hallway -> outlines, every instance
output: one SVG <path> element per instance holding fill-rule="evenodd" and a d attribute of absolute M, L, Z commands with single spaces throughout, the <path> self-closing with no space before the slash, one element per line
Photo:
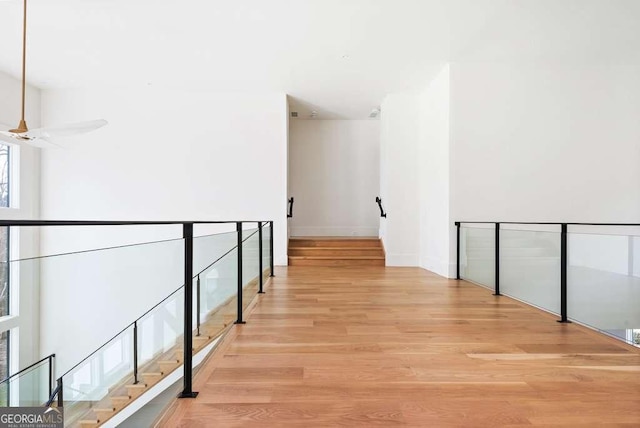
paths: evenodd
<path fill-rule="evenodd" d="M 276 269 L 276 276 L 255 304 L 246 325 L 234 327 L 214 355 L 197 374 L 193 388 L 201 393 L 195 400 L 179 400 L 160 425 L 168 427 L 394 426 L 399 425 L 422 427 L 543 425 L 548 426 L 640 426 L 640 351 L 575 324 L 560 325 L 553 316 L 505 297 L 494 297 L 489 290 L 469 283 L 447 280 L 419 268 L 343 268 L 293 267 Z"/>

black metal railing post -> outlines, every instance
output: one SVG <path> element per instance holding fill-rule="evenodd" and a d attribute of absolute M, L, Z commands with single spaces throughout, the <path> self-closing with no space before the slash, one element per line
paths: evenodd
<path fill-rule="evenodd" d="M 183 391 L 179 394 L 178 398 L 195 398 L 199 393 L 192 391 L 193 371 L 192 357 L 193 345 L 193 332 L 192 328 L 193 318 L 193 223 L 183 223 L 184 253 L 184 352 L 184 377 L 183 382 L 184 386 Z"/>
<path fill-rule="evenodd" d="M 568 319 L 567 306 L 567 267 L 568 263 L 567 252 L 567 229 L 568 227 L 566 223 L 562 223 L 561 226 L 561 270 L 560 287 L 561 309 L 561 319 L 557 322 L 566 323 L 571 323 Z"/>
<path fill-rule="evenodd" d="M 53 354 L 48 357 L 49 363 L 48 378 L 49 394 L 50 398 L 53 393 L 53 358 L 56 354 Z"/>
<path fill-rule="evenodd" d="M 61 408 L 64 406 L 63 387 L 63 377 L 60 377 L 57 381 L 57 387 L 58 391 L 57 398 L 57 407 Z"/>
<path fill-rule="evenodd" d="M 495 223 L 495 290 L 494 295 L 498 296 L 502 295 L 500 293 L 500 223 Z"/>
<path fill-rule="evenodd" d="M 270 220 L 270 240 L 269 244 L 270 256 L 270 277 L 274 277 L 275 276 L 274 271 L 274 222 Z"/>
<path fill-rule="evenodd" d="M 263 262 L 263 224 L 261 220 L 258 224 L 258 229 L 259 251 L 259 289 L 258 294 L 264 294 L 263 287 L 264 283 Z"/>
<path fill-rule="evenodd" d="M 460 230 L 461 226 L 460 222 L 455 222 L 456 230 L 456 279 L 459 280 L 461 279 L 460 274 Z"/>
<path fill-rule="evenodd" d="M 196 317 L 197 323 L 196 336 L 200 336 L 201 335 L 200 331 L 201 323 L 200 317 L 201 309 L 201 291 L 200 278 L 200 274 L 197 275 L 196 296 L 196 304 L 197 308 Z"/>
<path fill-rule="evenodd" d="M 133 324 L 133 357 L 134 379 L 134 384 L 139 384 L 138 371 L 138 338 L 137 319 Z"/>
<path fill-rule="evenodd" d="M 237 317 L 236 324 L 246 324 L 243 320 L 243 301 L 242 297 L 243 291 L 243 251 L 242 222 L 236 222 L 237 240 L 237 309 Z"/>

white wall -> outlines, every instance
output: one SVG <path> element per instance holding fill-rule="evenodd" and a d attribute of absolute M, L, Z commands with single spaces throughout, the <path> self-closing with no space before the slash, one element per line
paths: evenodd
<path fill-rule="evenodd" d="M 11 269 L 13 293 L 12 302 L 19 302 L 19 307 L 12 309 L 14 315 L 20 316 L 0 319 L 0 331 L 19 327 L 19 338 L 12 335 L 12 373 L 28 365 L 40 358 L 38 331 L 40 302 L 39 295 L 38 267 L 31 263 L 11 263 Z M 12 172 L 18 179 L 18 187 L 12 187 L 12 208 L 0 208 L 0 219 L 37 219 L 39 215 L 40 169 L 40 150 L 26 146 L 12 146 L 13 166 L 18 169 Z M 0 127 L 7 130 L 16 127 L 20 118 L 20 81 L 0 72 Z M 37 228 L 20 228 L 14 227 L 11 231 L 12 250 L 11 259 L 17 260 L 31 254 L 39 248 L 39 234 Z M 26 110 L 26 121 L 30 128 L 40 127 L 40 90 L 27 85 Z"/>
<path fill-rule="evenodd" d="M 640 175 L 640 66 L 594 65 L 524 65 L 477 63 L 461 63 L 451 65 L 452 151 L 452 209 L 456 220 L 469 220 L 609 222 L 640 222 L 640 197 L 638 190 Z"/>
<path fill-rule="evenodd" d="M 450 227 L 452 220 L 450 216 L 450 167 L 449 163 L 450 141 L 450 68 L 446 65 L 443 69 L 420 95 L 420 137 L 419 141 L 420 181 L 419 197 L 420 203 L 420 266 L 426 269 L 446 277 L 455 276 L 455 265 L 450 262 Z"/>
<path fill-rule="evenodd" d="M 274 219 L 276 264 L 286 264 L 286 199 L 287 135 L 286 98 L 284 94 L 254 94 L 194 92 L 149 88 L 145 90 L 46 90 L 42 94 L 43 123 L 62 123 L 94 118 L 105 118 L 110 122 L 108 126 L 85 136 L 60 141 L 66 149 L 42 152 L 42 217 L 50 219 L 177 220 L 245 220 Z M 42 309 L 42 350 L 64 352 L 64 367 L 77 361 L 182 283 L 179 277 L 168 273 L 165 279 L 154 278 L 155 273 L 134 287 L 114 283 L 111 289 L 95 276 L 112 278 L 96 268 L 107 269 L 103 264 L 69 264 L 62 274 L 58 265 L 42 271 L 42 299 L 48 302 Z M 42 249 L 49 254 L 80 248 L 92 248 L 119 243 L 141 242 L 153 238 L 180 237 L 180 228 L 155 228 L 87 230 L 49 229 L 42 233 Z M 62 335 L 57 333 L 61 313 L 71 314 L 77 322 L 65 324 Z M 58 278 L 71 278 L 70 266 L 76 266 L 75 281 L 62 284 Z M 173 258 L 179 263 L 179 254 L 169 251 L 164 259 L 154 252 L 158 261 Z M 159 272 L 171 267 L 159 262 Z M 81 346 L 74 342 L 80 334 L 83 339 Z M 137 268 L 136 260 L 130 260 L 131 269 Z"/>
<path fill-rule="evenodd" d="M 295 197 L 294 216 L 290 221 L 291 232 L 292 236 L 377 236 L 379 227 L 379 212 L 374 199 L 379 195 L 380 175 L 380 126 L 378 120 L 291 120 L 290 125 L 290 196 Z"/>
<path fill-rule="evenodd" d="M 380 236 L 384 243 L 386 254 L 386 265 L 391 266 L 418 266 L 420 245 L 419 240 L 419 176 L 418 141 L 420 132 L 419 127 L 419 97 L 414 94 L 389 94 L 381 105 L 381 195 L 387 218 L 380 221 Z"/>
<path fill-rule="evenodd" d="M 419 152 L 421 216 L 419 223 L 421 266 L 444 275 L 453 276 L 455 259 L 455 229 L 453 224 L 455 220 L 508 221 L 609 222 L 640 222 L 640 196 L 636 188 L 640 180 L 640 92 L 640 66 L 545 65 L 494 63 L 453 63 L 440 74 L 421 95 Z M 398 183 L 394 192 L 408 191 Z"/>

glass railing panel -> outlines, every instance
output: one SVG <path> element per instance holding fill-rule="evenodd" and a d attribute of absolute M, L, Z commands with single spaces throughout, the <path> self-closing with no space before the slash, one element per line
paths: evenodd
<path fill-rule="evenodd" d="M 50 371 L 50 367 L 49 360 L 45 360 L 0 384 L 0 407 L 4 407 L 8 406 L 15 407 L 21 406 L 32 407 L 42 406 L 47 401 L 51 394 Z"/>
<path fill-rule="evenodd" d="M 107 409 L 111 407 L 110 392 L 115 391 L 129 382 L 133 375 L 133 326 L 129 326 L 88 358 L 63 376 L 63 393 L 65 413 L 65 426 L 71 426 L 82 420 L 96 420 L 95 409 Z"/>
<path fill-rule="evenodd" d="M 193 242 L 193 272 L 195 276 L 210 266 L 229 251 L 237 245 L 237 231 L 212 234 L 202 236 L 194 237 Z"/>
<path fill-rule="evenodd" d="M 184 331 L 184 287 L 182 287 L 142 317 L 137 321 L 138 355 L 139 378 L 144 381 L 144 373 L 156 373 L 160 371 L 158 361 L 169 361 L 177 359 L 176 352 L 182 348 L 182 339 Z"/>
<path fill-rule="evenodd" d="M 560 282 L 561 260 L 560 235 L 559 231 L 555 232 L 539 230 L 519 230 L 507 229 L 504 225 L 500 231 L 500 290 L 501 294 L 507 295 L 527 303 L 557 314 L 560 313 Z"/>
<path fill-rule="evenodd" d="M 237 249 L 234 248 L 200 275 L 200 308 L 199 312 L 201 325 L 200 331 L 201 335 L 207 335 L 215 338 L 237 319 L 237 262 L 238 258 Z"/>
<path fill-rule="evenodd" d="M 260 255 L 259 250 L 259 238 L 258 229 L 243 230 L 243 235 L 243 310 L 245 310 L 251 302 L 257 293 L 259 288 L 259 259 Z"/>
<path fill-rule="evenodd" d="M 184 278 L 184 240 L 174 240 L 38 258 L 17 260 L 10 262 L 11 273 L 22 298 L 30 298 L 35 290 L 40 290 L 40 351 L 44 354 L 56 353 L 56 378 L 61 375 L 112 338 L 115 334 L 183 284 Z M 30 361 L 20 361 L 21 366 Z"/>
<path fill-rule="evenodd" d="M 493 289 L 495 284 L 495 227 L 493 224 L 481 225 L 470 225 L 462 224 L 460 234 L 460 275 L 464 279 Z"/>
<path fill-rule="evenodd" d="M 34 290 L 40 290 L 40 350 L 44 353 L 57 353 L 55 378 L 63 376 L 64 396 L 67 420 L 95 419 L 92 408 L 110 408 L 108 393 L 133 377 L 133 327 L 130 323 L 181 285 L 184 279 L 184 241 L 179 239 L 156 242 L 10 261 L 10 270 L 22 297 L 29 297 Z M 120 329 L 124 331 L 114 338 Z"/>
<path fill-rule="evenodd" d="M 263 275 L 263 280 L 265 283 L 270 274 L 270 248 L 271 230 L 270 223 L 266 223 L 263 227 L 262 257 Z"/>
<path fill-rule="evenodd" d="M 585 233 L 568 233 L 568 283 L 567 287 L 568 299 L 568 318 L 607 333 L 635 345 L 640 345 L 640 230 L 617 235 L 604 234 L 600 229 L 597 234 Z M 617 232 L 610 228 L 612 233 Z"/>

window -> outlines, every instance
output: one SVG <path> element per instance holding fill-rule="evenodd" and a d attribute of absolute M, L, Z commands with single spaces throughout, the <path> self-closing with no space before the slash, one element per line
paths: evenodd
<path fill-rule="evenodd" d="M 5 331 L 0 334 L 0 381 L 6 379 L 9 375 L 9 331 Z M 0 385 L 0 407 L 5 407 L 8 405 L 9 387 L 9 382 L 6 382 Z"/>
<path fill-rule="evenodd" d="M 10 146 L 0 144 L 0 207 L 10 207 L 10 165 L 11 167 L 10 158 Z"/>
<path fill-rule="evenodd" d="M 0 227 L 0 317 L 9 315 L 9 262 L 9 227 Z M 6 208 L 10 207 L 11 179 L 11 175 L 10 171 L 11 167 L 11 151 L 10 146 L 0 144 L 0 208 Z"/>
<path fill-rule="evenodd" d="M 10 245 L 9 232 L 9 227 L 0 227 L 0 317 L 5 316 L 10 314 L 10 275 L 9 252 Z"/>

